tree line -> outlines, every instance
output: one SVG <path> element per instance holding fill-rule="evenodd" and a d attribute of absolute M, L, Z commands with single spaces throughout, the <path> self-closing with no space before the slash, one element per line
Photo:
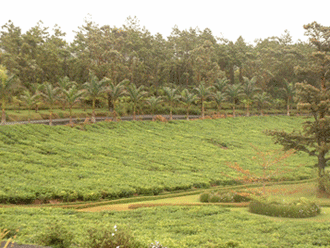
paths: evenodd
<path fill-rule="evenodd" d="M 110 87 L 125 87 L 125 92 L 133 92 L 131 88 L 140 89 L 144 87 L 153 102 L 161 95 L 169 99 L 177 94 L 181 95 L 180 99 L 189 106 L 189 101 L 199 99 L 203 107 L 204 100 L 212 98 L 220 109 L 221 102 L 226 101 L 231 102 L 235 116 L 235 106 L 239 101 L 245 105 L 248 116 L 251 103 L 256 102 L 262 108 L 263 103 L 275 99 L 286 100 L 288 112 L 294 96 L 296 83 L 304 81 L 316 86 L 320 80 L 319 76 L 302 69 L 313 63 L 312 56 L 316 49 L 312 42 L 292 42 L 292 38 L 286 30 L 281 37 L 273 37 L 257 40 L 254 46 L 247 44 L 241 36 L 234 42 L 214 36 L 210 29 L 191 28 L 187 30 L 181 30 L 175 26 L 167 40 L 160 34 L 153 35 L 145 28 L 141 28 L 137 19 L 129 17 L 122 27 L 100 26 L 88 20 L 79 28 L 73 41 L 69 44 L 65 39 L 65 34 L 56 24 L 51 33 L 41 22 L 24 33 L 10 21 L 3 25 L 0 34 L 0 62 L 3 71 L 8 76 L 4 76 L 11 86 L 19 84 L 21 88 L 6 86 L 2 79 L 2 113 L 3 119 L 7 98 L 12 94 L 23 95 L 22 100 L 38 94 L 46 99 L 46 89 L 58 90 L 53 96 L 60 94 L 63 98 L 68 90 L 79 92 L 83 89 L 88 96 L 86 83 L 94 80 L 102 83 L 108 97 L 109 109 L 116 104 L 111 93 Z M 64 86 L 62 82 L 76 82 L 72 85 Z M 51 109 L 52 100 L 46 100 Z M 173 100 L 168 100 L 171 107 Z M 206 95 L 200 98 L 200 94 Z M 204 112 L 201 106 L 202 116 Z"/>

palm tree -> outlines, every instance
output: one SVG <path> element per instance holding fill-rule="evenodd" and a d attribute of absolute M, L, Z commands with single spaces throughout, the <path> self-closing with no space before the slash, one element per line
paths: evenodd
<path fill-rule="evenodd" d="M 282 90 L 284 94 L 287 106 L 287 116 L 290 116 L 290 103 L 291 101 L 295 95 L 295 87 L 293 83 L 289 83 L 286 79 L 284 82 L 284 88 L 283 86 Z"/>
<path fill-rule="evenodd" d="M 172 115 L 173 103 L 178 100 L 180 96 L 178 94 L 177 96 L 178 89 L 176 88 L 164 87 L 163 89 L 165 93 L 165 97 L 167 98 L 167 102 L 169 103 L 170 107 L 170 120 L 172 120 Z"/>
<path fill-rule="evenodd" d="M 236 104 L 239 99 L 243 94 L 242 89 L 242 85 L 240 84 L 234 84 L 232 85 L 228 85 L 226 91 L 227 99 L 232 103 L 233 111 L 233 117 L 235 117 L 235 110 Z"/>
<path fill-rule="evenodd" d="M 113 114 L 115 122 L 117 118 L 116 109 L 116 103 L 119 98 L 124 94 L 125 84 L 126 86 L 129 82 L 129 80 L 125 79 L 118 84 L 116 85 L 111 82 L 106 88 L 106 92 L 110 98 L 113 109 Z"/>
<path fill-rule="evenodd" d="M 247 77 L 243 77 L 244 81 L 244 83 L 242 87 L 242 91 L 244 95 L 244 98 L 242 102 L 244 103 L 247 111 L 246 114 L 246 116 L 250 116 L 249 106 L 253 103 L 253 99 L 256 93 L 260 91 L 260 90 L 256 85 L 257 78 L 255 77 L 251 78 L 253 79 L 248 79 Z"/>
<path fill-rule="evenodd" d="M 72 108 L 74 104 L 82 100 L 83 94 L 86 92 L 83 90 L 78 90 L 77 86 L 75 85 L 72 86 L 67 90 L 64 89 L 62 92 L 65 98 L 66 103 L 68 103 L 70 116 L 70 123 L 69 123 L 72 127 Z"/>
<path fill-rule="evenodd" d="M 65 110 L 66 104 L 67 102 L 63 92 L 65 91 L 63 90 L 68 90 L 69 88 L 70 87 L 74 85 L 75 84 L 77 84 L 73 81 L 70 81 L 69 77 L 65 76 L 65 77 L 59 79 L 59 82 L 58 80 L 57 84 L 60 90 L 62 96 L 61 97 L 63 105 L 62 103 L 62 109 Z"/>
<path fill-rule="evenodd" d="M 58 91 L 59 93 L 60 89 L 57 87 L 53 87 L 51 83 L 45 82 L 40 93 L 40 94 L 45 102 L 48 103 L 49 107 L 50 114 L 49 115 L 49 125 L 52 126 L 52 120 L 53 108 L 55 101 L 59 99 Z"/>
<path fill-rule="evenodd" d="M 226 78 L 221 78 L 223 79 L 217 79 L 214 84 L 214 88 L 217 90 L 215 91 L 224 92 L 229 82 L 230 81 Z"/>
<path fill-rule="evenodd" d="M 143 85 L 137 88 L 135 84 L 131 84 L 126 87 L 126 91 L 130 98 L 133 103 L 133 120 L 136 120 L 136 107 L 137 105 L 143 98 L 147 93 L 148 92 L 143 91 L 144 87 Z"/>
<path fill-rule="evenodd" d="M 154 119 L 154 112 L 157 105 L 163 101 L 162 98 L 163 97 L 157 96 L 159 97 L 152 96 L 151 97 L 147 99 L 147 103 L 150 105 L 152 113 L 152 119 Z"/>
<path fill-rule="evenodd" d="M 197 96 L 201 103 L 201 110 L 202 118 L 204 118 L 204 103 L 211 94 L 211 92 L 213 89 L 213 87 L 212 86 L 208 87 L 206 87 L 204 82 L 202 81 L 198 87 L 194 88 L 195 92 L 196 90 Z"/>
<path fill-rule="evenodd" d="M 16 85 L 16 83 L 14 80 L 14 75 L 9 76 L 7 71 L 5 67 L 0 66 L 0 94 L 2 110 L 1 125 L 4 125 L 6 121 L 6 116 L 5 112 L 6 106 L 6 102 L 9 100 Z"/>
<path fill-rule="evenodd" d="M 101 96 L 106 90 L 105 85 L 108 81 L 109 83 L 109 79 L 105 78 L 101 80 L 98 79 L 94 74 L 90 74 L 90 78 L 89 82 L 85 82 L 83 85 L 85 91 L 87 96 L 88 97 L 92 99 L 92 122 L 95 123 L 95 103 L 97 98 L 101 97 Z"/>
<path fill-rule="evenodd" d="M 22 96 L 21 94 L 20 98 L 24 105 L 28 107 L 28 121 L 30 124 L 30 112 L 33 106 L 39 104 L 39 100 L 40 96 L 38 93 L 32 94 L 31 93 L 29 90 L 24 90 Z"/>
<path fill-rule="evenodd" d="M 263 116 L 263 109 L 266 104 L 269 104 L 271 99 L 267 92 L 264 92 L 256 94 L 254 98 L 256 102 L 258 105 L 260 111 L 260 115 Z"/>
<path fill-rule="evenodd" d="M 31 94 L 34 95 L 38 95 L 40 98 L 40 92 L 43 86 L 43 84 L 35 83 L 34 83 L 30 85 Z M 35 112 L 38 113 L 38 109 L 40 104 L 41 104 L 41 102 L 37 102 L 35 105 Z"/>
<path fill-rule="evenodd" d="M 186 107 L 186 111 L 187 115 L 186 116 L 187 120 L 189 120 L 189 111 L 192 104 L 198 99 L 196 95 L 194 93 L 190 93 L 188 89 L 184 89 L 181 93 L 181 100 Z"/>
<path fill-rule="evenodd" d="M 221 109 L 221 105 L 226 99 L 226 94 L 220 91 L 216 91 L 218 92 L 214 93 L 211 95 L 214 100 L 216 103 L 218 111 L 219 114 Z"/>

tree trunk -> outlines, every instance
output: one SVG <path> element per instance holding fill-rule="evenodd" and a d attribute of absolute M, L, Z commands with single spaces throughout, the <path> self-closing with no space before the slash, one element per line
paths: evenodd
<path fill-rule="evenodd" d="M 187 111 L 186 120 L 189 120 L 189 108 L 187 108 Z"/>
<path fill-rule="evenodd" d="M 30 123 L 30 114 L 31 108 L 29 106 L 28 111 L 28 123 Z"/>
<path fill-rule="evenodd" d="M 50 109 L 49 120 L 49 126 L 52 126 L 52 109 Z"/>
<path fill-rule="evenodd" d="M 248 116 L 249 118 L 250 114 L 249 109 L 249 105 L 247 105 L 246 109 L 247 107 L 247 112 L 246 116 Z"/>
<path fill-rule="evenodd" d="M 117 112 L 115 110 L 115 103 L 113 100 L 112 105 L 113 109 L 112 113 L 114 122 L 115 121 L 117 121 Z"/>
<path fill-rule="evenodd" d="M 93 110 L 92 108 L 92 121 L 91 119 L 92 123 L 94 123 L 96 122 L 95 115 L 95 99 L 93 99 L 92 106 Z"/>
<path fill-rule="evenodd" d="M 72 119 L 72 107 L 69 108 L 70 116 L 70 122 L 69 123 L 71 127 L 73 126 Z"/>
<path fill-rule="evenodd" d="M 287 102 L 287 116 L 290 116 L 290 110 L 289 99 Z"/>
<path fill-rule="evenodd" d="M 234 70 L 232 65 L 229 70 L 231 84 L 234 84 L 235 83 L 234 76 Z"/>
<path fill-rule="evenodd" d="M 201 100 L 202 106 L 202 110 L 201 108 L 202 112 L 202 119 L 204 119 L 204 100 L 203 99 Z"/>
<path fill-rule="evenodd" d="M 2 108 L 2 112 L 1 125 L 4 125 L 6 121 L 6 117 L 5 110 L 6 109 Z"/>
<path fill-rule="evenodd" d="M 133 105 L 133 120 L 136 120 L 136 107 L 137 106 Z"/>
<path fill-rule="evenodd" d="M 239 67 L 239 82 L 242 83 L 243 83 L 243 78 L 242 67 L 243 66 Z"/>
<path fill-rule="evenodd" d="M 233 118 L 235 118 L 235 101 L 233 104 Z"/>
<path fill-rule="evenodd" d="M 325 156 L 326 152 L 322 151 L 324 152 L 320 152 L 318 156 L 318 165 L 319 173 L 319 177 L 323 176 L 325 173 L 326 161 Z"/>

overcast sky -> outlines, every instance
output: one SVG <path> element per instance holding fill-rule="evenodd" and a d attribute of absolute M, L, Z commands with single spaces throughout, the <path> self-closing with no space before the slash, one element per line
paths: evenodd
<path fill-rule="evenodd" d="M 209 27 L 214 36 L 221 37 L 234 41 L 241 35 L 247 43 L 253 44 L 255 39 L 279 36 L 287 29 L 295 42 L 299 39 L 305 40 L 303 25 L 315 21 L 325 26 L 330 26 L 330 0 L 233 0 L 187 0 L 91 0 L 87 1 L 83 0 L 2 0 L 1 3 L 0 26 L 4 25 L 9 19 L 24 32 L 36 25 L 39 20 L 43 21 L 45 27 L 51 28 L 57 23 L 66 34 L 66 39 L 71 42 L 74 37 L 73 30 L 77 31 L 79 26 L 84 25 L 84 19 L 90 14 L 93 21 L 101 26 L 106 25 L 119 27 L 123 25 L 128 16 L 136 16 L 140 21 L 141 26 L 145 26 L 152 34 L 161 33 L 165 39 L 169 35 L 176 24 L 180 30 L 198 27 L 202 30 Z"/>

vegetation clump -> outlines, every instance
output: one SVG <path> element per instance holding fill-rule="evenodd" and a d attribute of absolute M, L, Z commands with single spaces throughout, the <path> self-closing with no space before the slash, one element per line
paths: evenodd
<path fill-rule="evenodd" d="M 302 197 L 298 201 L 288 202 L 283 202 L 264 200 L 260 198 L 256 199 L 250 203 L 249 207 L 249 211 L 253 213 L 271 216 L 277 217 L 300 218 L 306 218 L 315 216 L 321 213 L 321 209 L 318 205 L 313 202 L 308 201 L 307 199 Z"/>
<path fill-rule="evenodd" d="M 119 230 L 116 225 L 114 227 L 110 227 L 94 228 L 89 230 L 88 233 L 86 242 L 84 243 L 82 247 L 87 248 L 114 248 L 121 247 L 138 248 L 145 247 L 140 242 L 136 241 L 132 234 L 127 230 L 123 229 Z M 161 245 L 156 247 L 162 247 Z"/>
<path fill-rule="evenodd" d="M 203 193 L 200 197 L 200 201 L 203 202 L 207 202 L 218 203 L 216 202 L 222 203 L 220 202 L 227 203 L 232 203 L 247 202 L 251 200 L 251 199 L 249 196 L 249 194 L 242 192 L 228 192 L 224 193 Z"/>
<path fill-rule="evenodd" d="M 55 223 L 47 228 L 41 233 L 38 235 L 37 239 L 39 244 L 47 246 L 50 246 L 54 248 L 67 248 L 71 246 L 73 235 L 70 231 L 66 230 L 68 229 L 62 225 L 58 223 Z"/>

